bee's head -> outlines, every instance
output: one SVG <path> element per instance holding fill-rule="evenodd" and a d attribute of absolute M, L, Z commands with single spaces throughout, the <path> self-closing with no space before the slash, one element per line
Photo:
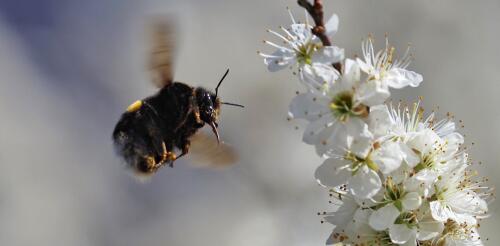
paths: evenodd
<path fill-rule="evenodd" d="M 242 105 L 224 102 L 221 102 L 218 96 L 218 90 L 222 82 L 229 72 L 229 68 L 220 80 L 215 90 L 215 94 L 201 87 L 196 88 L 195 95 L 196 101 L 200 115 L 200 119 L 211 126 L 213 131 L 216 136 L 219 142 L 219 135 L 217 130 L 218 124 L 217 122 L 221 104 L 225 104 L 235 106 L 243 107 Z"/>
<path fill-rule="evenodd" d="M 215 123 L 216 126 L 220 107 L 220 103 L 219 99 L 216 94 L 213 93 L 202 87 L 199 87 L 195 89 L 196 101 L 199 111 L 200 115 L 200 119 L 204 122 L 208 124 Z"/>

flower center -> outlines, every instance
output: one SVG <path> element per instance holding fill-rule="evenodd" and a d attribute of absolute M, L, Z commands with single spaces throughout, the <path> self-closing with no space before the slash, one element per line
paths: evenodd
<path fill-rule="evenodd" d="M 435 165 L 435 155 L 431 153 L 430 154 L 424 155 L 419 164 L 416 165 L 414 169 L 416 173 L 424 169 L 429 168 L 433 168 Z"/>
<path fill-rule="evenodd" d="M 380 205 L 382 206 L 388 203 L 393 203 L 393 204 L 399 211 L 403 211 L 402 199 L 406 194 L 406 192 L 402 184 L 398 185 L 393 182 L 392 177 L 391 178 L 390 176 L 386 179 L 385 184 L 384 203 Z"/>
<path fill-rule="evenodd" d="M 417 215 L 413 212 L 409 211 L 411 212 L 405 212 L 401 213 L 397 219 L 396 218 L 395 224 L 404 224 L 410 229 L 417 227 L 418 225 Z"/>
<path fill-rule="evenodd" d="M 351 152 L 348 152 L 346 156 L 344 158 L 352 162 L 351 169 L 352 167 L 352 175 L 355 175 L 360 168 L 364 165 L 365 165 L 369 168 L 375 171 L 378 171 L 379 169 L 378 165 L 370 159 L 370 155 L 369 155 L 365 158 L 364 158 L 357 156 Z"/>
<path fill-rule="evenodd" d="M 317 45 L 311 42 L 308 42 L 304 44 L 298 47 L 298 48 L 296 51 L 296 56 L 299 63 L 302 63 L 310 65 L 312 64 L 312 58 L 313 52 L 317 49 Z"/>
<path fill-rule="evenodd" d="M 345 91 L 337 94 L 333 97 L 331 102 L 329 106 L 331 111 L 336 118 L 342 122 L 346 122 L 349 118 L 351 116 L 365 117 L 368 116 L 369 111 L 368 107 L 362 104 L 355 105 L 353 98 L 353 93 L 349 91 Z"/>

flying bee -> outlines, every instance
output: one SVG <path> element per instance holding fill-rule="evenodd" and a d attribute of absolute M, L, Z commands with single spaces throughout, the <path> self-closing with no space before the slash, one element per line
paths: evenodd
<path fill-rule="evenodd" d="M 242 105 L 224 102 L 220 100 L 218 93 L 219 87 L 228 73 L 229 69 L 224 74 L 215 88 L 215 93 L 202 87 L 193 87 L 185 83 L 173 81 L 173 71 L 172 60 L 175 46 L 172 23 L 157 20 L 153 26 L 153 43 L 150 56 L 150 67 L 153 77 L 153 82 L 160 90 L 154 95 L 137 101 L 131 104 L 122 115 L 115 127 L 112 136 L 118 154 L 122 156 L 127 164 L 138 174 L 149 175 L 154 173 L 161 167 L 165 165 L 173 166 L 174 161 L 188 154 L 192 140 L 202 140 L 195 144 L 199 157 L 194 159 L 210 162 L 210 159 L 214 160 L 216 165 L 224 165 L 235 160 L 235 154 L 231 148 L 220 143 L 218 129 L 218 120 L 221 104 L 243 107 Z M 207 136 L 203 136 L 197 131 L 206 125 L 210 126 L 216 140 Z"/>

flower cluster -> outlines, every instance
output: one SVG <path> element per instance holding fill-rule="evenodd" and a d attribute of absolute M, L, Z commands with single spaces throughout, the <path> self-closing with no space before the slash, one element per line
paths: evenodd
<path fill-rule="evenodd" d="M 268 68 L 272 72 L 291 67 L 305 88 L 304 93 L 298 93 L 290 103 L 289 114 L 292 119 L 305 119 L 308 123 L 303 134 L 303 142 L 315 146 L 317 154 L 326 159 L 315 171 L 315 177 L 319 184 L 329 190 L 335 207 L 333 212 L 324 213 L 324 220 L 335 226 L 326 244 L 341 243 L 348 245 L 482 245 L 477 229 L 479 220 L 487 215 L 487 202 L 491 196 L 491 190 L 483 185 L 485 180 L 477 178 L 477 172 L 470 170 L 471 162 L 463 147 L 464 137 L 456 131 L 456 126 L 451 117 L 438 121 L 433 113 L 426 117 L 418 102 L 408 107 L 385 103 L 390 96 L 391 90 L 419 86 L 423 79 L 421 75 L 408 69 L 411 59 L 409 47 L 401 58 L 396 58 L 395 49 L 386 39 L 385 47 L 375 52 L 372 37 L 367 38 L 362 44 L 362 56 L 354 59 L 345 58 L 343 49 L 333 46 L 324 46 L 311 31 L 314 27 L 307 22 L 298 24 L 290 13 L 292 23 L 289 28 L 281 27 L 282 34 L 269 30 L 285 44 L 279 45 L 269 41 L 264 42 L 277 49 L 272 53 L 266 54 L 259 52 Z M 338 30 L 338 17 L 334 14 L 324 27 L 329 38 Z"/>

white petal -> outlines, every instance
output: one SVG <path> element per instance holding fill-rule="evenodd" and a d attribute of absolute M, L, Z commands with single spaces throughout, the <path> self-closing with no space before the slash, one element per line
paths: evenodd
<path fill-rule="evenodd" d="M 308 144 L 315 145 L 320 141 L 321 132 L 323 132 L 326 128 L 330 126 L 337 121 L 329 114 L 317 120 L 309 123 L 304 131 L 303 136 L 303 141 Z"/>
<path fill-rule="evenodd" d="M 402 160 L 402 154 L 398 143 L 390 141 L 390 142 L 385 143 L 378 149 L 372 152 L 371 159 L 379 166 L 381 173 L 388 174 L 398 169 L 401 164 Z"/>
<path fill-rule="evenodd" d="M 330 158 L 330 159 L 325 160 L 323 164 L 318 167 L 315 172 L 315 177 L 319 184 L 328 187 L 333 187 L 341 185 L 346 183 L 351 176 L 351 172 L 347 169 L 351 163 L 345 160 L 339 159 Z"/>
<path fill-rule="evenodd" d="M 334 212 L 333 212 L 331 216 L 326 216 L 324 217 L 325 221 L 337 226 L 344 227 L 350 222 L 352 221 L 355 215 L 355 214 L 359 207 L 354 199 L 353 199 L 346 196 L 342 199 L 342 205 Z"/>
<path fill-rule="evenodd" d="M 334 35 L 337 32 L 339 23 L 339 19 L 337 15 L 335 14 L 333 14 L 330 18 L 325 25 L 326 30 L 326 34 L 330 37 Z"/>
<path fill-rule="evenodd" d="M 389 235 L 393 243 L 400 244 L 406 243 L 408 241 L 416 234 L 415 230 L 408 228 L 408 226 L 404 224 L 393 224 L 389 229 Z"/>
<path fill-rule="evenodd" d="M 335 240 L 335 236 L 337 232 L 335 231 L 333 231 L 328 237 L 325 244 L 327 245 L 331 245 L 336 244 L 338 240 Z"/>
<path fill-rule="evenodd" d="M 297 40 L 300 44 L 304 44 L 312 35 L 310 28 L 308 27 L 304 24 L 293 24 L 289 27 L 291 27 L 291 31 L 294 36 L 296 36 L 298 40 Z"/>
<path fill-rule="evenodd" d="M 328 107 L 328 99 L 320 95 L 308 92 L 310 93 L 303 93 L 298 95 L 293 98 L 289 106 L 289 115 L 293 118 L 305 119 L 309 121 L 314 121 L 325 115 L 330 114 L 330 110 Z"/>
<path fill-rule="evenodd" d="M 273 72 L 281 70 L 295 63 L 295 55 L 294 53 L 284 49 L 279 49 L 270 55 L 274 57 L 266 57 L 264 58 L 264 62 L 270 72 Z"/>
<path fill-rule="evenodd" d="M 400 211 L 391 203 L 390 203 L 372 213 L 369 220 L 369 225 L 374 229 L 378 231 L 380 231 L 384 230 L 388 228 L 393 224 L 396 219 L 400 214 Z"/>
<path fill-rule="evenodd" d="M 466 192 L 457 192 L 454 196 L 447 199 L 448 204 L 455 213 L 460 213 L 474 215 L 484 215 L 488 210 L 487 203 L 474 192 L 472 191 L 468 191 Z"/>
<path fill-rule="evenodd" d="M 356 173 L 356 174 L 349 179 L 348 184 L 351 193 L 358 198 L 363 199 L 368 199 L 374 196 L 380 190 L 381 186 L 381 182 L 380 178 L 376 172 L 370 169 L 364 164 Z"/>
<path fill-rule="evenodd" d="M 413 176 L 404 181 L 405 189 L 408 191 L 416 191 L 420 193 L 422 195 L 426 197 L 429 195 L 429 192 L 432 187 L 432 185 L 435 181 L 437 179 L 438 175 L 435 171 L 427 169 L 423 169 Z"/>
<path fill-rule="evenodd" d="M 385 80 L 387 82 L 388 86 L 394 88 L 398 89 L 403 88 L 407 86 L 416 87 L 423 81 L 422 75 L 419 74 L 412 71 L 409 71 L 405 69 L 399 68 L 394 68 L 389 71 Z"/>
<path fill-rule="evenodd" d="M 418 208 L 419 208 L 422 203 L 422 200 L 420 195 L 416 192 L 409 192 L 411 193 L 407 193 L 402 200 L 403 209 L 407 211 L 414 210 Z"/>
<path fill-rule="evenodd" d="M 421 241 L 424 241 L 429 240 L 439 235 L 440 235 L 444 228 L 444 224 L 442 222 L 429 220 L 430 221 L 423 221 L 419 223 L 419 228 L 417 228 L 417 239 Z"/>
<path fill-rule="evenodd" d="M 368 118 L 368 123 L 369 129 L 376 137 L 381 136 L 387 135 L 393 124 L 394 124 L 389 112 L 388 107 L 385 105 L 375 105 L 377 106 L 370 107 L 370 112 Z"/>
<path fill-rule="evenodd" d="M 390 95 L 388 87 L 384 84 L 376 80 L 371 80 L 362 84 L 356 92 L 356 99 L 364 104 L 368 106 L 372 106 L 384 103 L 384 102 Z"/>
<path fill-rule="evenodd" d="M 316 152 L 321 156 L 329 156 L 331 151 L 337 149 L 346 149 L 351 145 L 352 139 L 359 138 L 363 136 L 370 136 L 371 134 L 368 130 L 366 123 L 360 119 L 355 117 L 351 117 L 347 122 L 342 122 L 336 121 L 332 126 L 325 129 L 319 133 L 319 141 L 316 145 Z"/>
<path fill-rule="evenodd" d="M 351 81 L 356 82 L 360 81 L 360 75 L 361 77 L 360 70 L 358 63 L 356 63 L 356 61 L 349 59 L 345 59 L 344 64 L 344 68 L 343 79 Z"/>
<path fill-rule="evenodd" d="M 338 71 L 336 70 L 330 65 L 319 63 L 313 63 L 312 65 L 304 64 L 300 67 L 299 72 L 299 77 L 302 83 L 308 87 L 312 92 L 323 94 L 325 93 L 324 91 L 325 85 L 329 85 L 333 83 L 338 79 L 339 75 Z"/>
<path fill-rule="evenodd" d="M 417 242 L 416 233 L 412 233 L 411 236 L 406 243 L 400 245 L 405 246 L 417 246 Z"/>
<path fill-rule="evenodd" d="M 360 137 L 354 138 L 351 143 L 349 149 L 353 154 L 364 159 L 369 153 L 371 151 L 372 145 L 372 137 L 361 136 Z"/>
<path fill-rule="evenodd" d="M 420 157 L 411 149 L 404 143 L 400 143 L 400 148 L 402 152 L 403 158 L 408 166 L 412 168 L 416 166 L 420 161 Z"/>
<path fill-rule="evenodd" d="M 357 62 L 359 66 L 362 71 L 368 74 L 371 74 L 373 72 L 373 68 L 370 64 L 366 63 L 362 60 L 360 58 L 356 58 L 356 62 Z"/>
<path fill-rule="evenodd" d="M 447 135 L 443 138 L 446 144 L 446 148 L 443 158 L 445 158 L 453 156 L 458 150 L 460 146 L 460 145 L 464 143 L 464 137 L 460 134 L 456 132 L 452 133 Z"/>
<path fill-rule="evenodd" d="M 326 64 L 330 64 L 335 63 L 341 61 L 344 57 L 344 49 L 340 48 L 336 46 L 325 46 L 323 47 L 313 54 L 312 59 L 313 62 L 321 63 Z"/>
<path fill-rule="evenodd" d="M 433 218 L 438 221 L 446 221 L 448 218 L 453 217 L 453 213 L 450 209 L 445 206 L 442 205 L 440 201 L 433 201 L 429 204 L 432 215 Z"/>
<path fill-rule="evenodd" d="M 419 151 L 423 154 L 426 154 L 433 150 L 436 143 L 440 143 L 441 139 L 435 132 L 430 129 L 425 129 L 425 130 L 415 133 L 407 142 L 408 147 L 412 148 L 410 149 L 415 149 Z"/>

